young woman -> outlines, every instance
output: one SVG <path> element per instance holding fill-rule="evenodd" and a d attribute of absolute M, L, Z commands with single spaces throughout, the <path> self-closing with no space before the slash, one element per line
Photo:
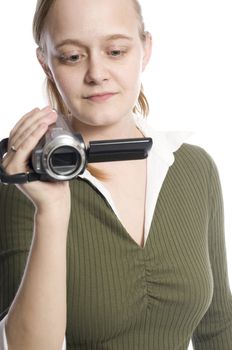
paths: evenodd
<path fill-rule="evenodd" d="M 46 74 L 51 105 L 43 109 L 35 108 L 20 119 L 10 134 L 8 151 L 1 164 L 8 175 L 27 171 L 31 151 L 57 117 L 54 107 L 70 119 L 74 129 L 82 134 L 86 143 L 91 140 L 129 138 L 149 136 L 153 138 L 154 145 L 147 159 L 121 162 L 98 163 L 87 169 L 76 180 L 52 183 L 39 181 L 15 186 L 0 186 L 1 313 L 1 349 L 17 350 L 100 349 L 149 350 L 186 350 L 191 338 L 196 350 L 228 350 L 232 348 L 232 299 L 228 281 L 223 223 L 223 204 L 217 168 L 211 157 L 202 148 L 184 143 L 184 134 L 154 132 L 140 114 L 147 114 L 148 106 L 141 88 L 141 76 L 150 58 L 152 42 L 150 33 L 145 32 L 140 7 L 136 0 L 38 0 L 33 25 L 38 59 Z"/>

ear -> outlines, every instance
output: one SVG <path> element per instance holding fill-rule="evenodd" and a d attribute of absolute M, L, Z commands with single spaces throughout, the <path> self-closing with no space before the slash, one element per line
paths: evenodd
<path fill-rule="evenodd" d="M 142 71 L 144 71 L 150 59 L 152 51 L 152 36 L 149 32 L 145 32 L 145 38 L 144 47 L 144 51 L 142 67 Z"/>
<path fill-rule="evenodd" d="M 46 62 L 45 54 L 39 46 L 36 50 L 36 52 L 37 58 L 43 69 L 48 79 L 49 79 L 53 81 L 53 77 L 51 72 Z"/>

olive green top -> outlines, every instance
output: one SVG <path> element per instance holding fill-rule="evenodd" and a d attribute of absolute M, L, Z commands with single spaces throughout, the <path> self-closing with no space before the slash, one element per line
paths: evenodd
<path fill-rule="evenodd" d="M 86 179 L 79 178 L 71 182 L 72 200 L 72 210 L 69 229 L 67 251 L 67 301 L 68 317 L 66 337 L 68 350 L 81 349 L 144 350 L 187 350 L 191 337 L 195 350 L 232 350 L 232 298 L 230 290 L 227 270 L 224 231 L 223 206 L 220 182 L 216 165 L 210 155 L 200 147 L 184 143 L 175 153 L 175 161 L 169 169 L 161 189 L 156 206 L 149 234 L 144 248 L 137 245 L 122 225 L 104 196 Z M 34 208 L 28 199 L 14 186 L 0 185 L 0 312 L 6 309 L 12 302 L 22 277 L 32 237 Z"/>

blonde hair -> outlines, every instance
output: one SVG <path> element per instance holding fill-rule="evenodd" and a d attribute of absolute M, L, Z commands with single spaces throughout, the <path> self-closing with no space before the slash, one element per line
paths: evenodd
<path fill-rule="evenodd" d="M 33 36 L 36 43 L 42 51 L 46 52 L 43 41 L 43 31 L 46 24 L 46 18 L 50 9 L 56 0 L 37 0 L 36 8 L 33 20 Z M 69 112 L 68 108 L 64 102 L 53 80 L 46 78 L 45 82 L 47 95 L 49 102 L 53 108 L 67 116 Z M 141 83 L 140 92 L 136 106 L 133 108 L 133 112 L 142 114 L 145 118 L 149 113 L 149 105 L 145 95 L 144 96 L 143 87 Z M 133 0 L 134 7 L 138 18 L 139 24 L 139 34 L 142 42 L 145 42 L 146 36 L 142 14 L 141 7 L 137 0 Z M 91 174 L 100 180 L 105 180 L 109 178 L 106 173 L 102 171 L 91 165 L 88 165 L 87 168 Z"/>

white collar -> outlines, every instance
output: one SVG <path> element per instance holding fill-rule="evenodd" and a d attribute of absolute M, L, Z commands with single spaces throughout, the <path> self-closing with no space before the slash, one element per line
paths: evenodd
<path fill-rule="evenodd" d="M 175 159 L 174 152 L 179 149 L 182 144 L 186 141 L 188 137 L 193 136 L 191 135 L 195 133 L 191 131 L 158 131 L 154 129 L 150 122 L 146 118 L 139 114 L 134 113 L 133 116 L 136 125 L 145 137 L 151 137 L 153 141 L 153 145 L 150 151 L 151 154 L 157 156 L 169 166 L 171 166 Z M 94 178 L 86 168 L 83 174 L 78 175 L 82 178 L 86 178 L 90 180 L 96 179 L 95 176 Z"/>
<path fill-rule="evenodd" d="M 156 131 L 146 118 L 138 114 L 134 114 L 134 118 L 137 128 L 142 132 L 145 137 L 151 137 L 153 140 L 153 146 L 150 152 L 154 153 L 170 166 L 172 165 L 175 159 L 174 154 L 175 151 L 180 148 L 180 146 L 195 132 L 189 131 Z"/>

